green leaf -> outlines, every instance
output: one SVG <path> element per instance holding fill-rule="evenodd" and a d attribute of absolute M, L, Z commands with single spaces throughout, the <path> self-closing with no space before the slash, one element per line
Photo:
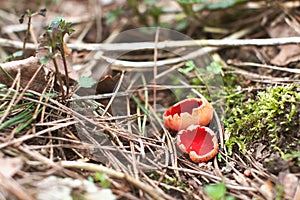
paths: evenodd
<path fill-rule="evenodd" d="M 187 61 L 185 64 L 186 68 L 183 69 L 183 68 L 178 69 L 178 71 L 186 75 L 187 74 L 196 68 L 196 67 L 193 61 Z"/>
<path fill-rule="evenodd" d="M 17 132 L 19 132 L 27 126 L 32 122 L 32 118 L 35 108 L 33 103 L 31 103 L 27 108 L 17 115 L 11 118 L 0 125 L 0 130 L 10 126 L 16 125 L 25 122 L 25 124 L 21 125 L 20 126 L 16 131 Z"/>
<path fill-rule="evenodd" d="M 19 57 L 23 55 L 23 51 L 21 50 L 22 51 L 17 51 L 12 54 L 7 56 L 5 59 L 7 61 L 11 60 L 11 59 Z"/>
<path fill-rule="evenodd" d="M 120 7 L 116 8 L 115 10 L 111 11 L 109 11 L 107 16 L 105 24 L 106 23 L 108 25 L 115 21 L 118 17 L 120 15 L 125 11 Z"/>
<path fill-rule="evenodd" d="M 294 159 L 295 160 L 297 160 L 297 164 L 300 165 L 300 151 L 291 151 L 293 152 L 284 155 L 283 158 L 286 160 L 290 161 Z"/>
<path fill-rule="evenodd" d="M 175 29 L 181 31 L 179 30 L 184 30 L 188 25 L 188 21 L 185 19 L 182 20 L 176 23 Z"/>
<path fill-rule="evenodd" d="M 49 61 L 52 57 L 52 54 L 51 53 L 47 55 L 39 59 L 39 60 L 41 64 L 45 64 L 49 62 Z"/>
<path fill-rule="evenodd" d="M 210 9 L 222 9 L 226 8 L 231 7 L 239 3 L 245 2 L 245 0 L 222 0 L 224 1 L 220 1 L 216 3 L 207 3 L 207 8 Z"/>
<path fill-rule="evenodd" d="M 225 200 L 234 200 L 237 199 L 233 196 L 227 196 L 226 195 Z"/>
<path fill-rule="evenodd" d="M 16 130 L 16 131 L 14 132 L 19 133 L 24 129 L 27 127 L 33 122 L 34 118 L 32 118 L 33 114 L 32 112 L 32 114 L 29 118 L 28 116 L 28 120 L 26 120 L 26 122 L 20 125 L 19 126 Z M 38 111 L 39 114 L 42 110 L 41 107 Z"/>
<path fill-rule="evenodd" d="M 211 62 L 209 66 L 206 67 L 206 69 L 209 73 L 210 72 L 214 74 L 217 74 L 221 72 L 222 70 L 222 65 L 217 62 L 213 61 L 214 62 Z"/>
<path fill-rule="evenodd" d="M 53 26 L 57 25 L 61 24 L 60 23 L 63 19 L 63 17 L 61 16 L 59 16 L 55 18 L 50 24 L 48 28 L 49 29 L 53 28 Z"/>
<path fill-rule="evenodd" d="M 14 81 L 14 79 L 1 65 L 0 63 L 0 69 L 10 80 Z M 1 82 L 1 81 L 0 80 L 0 82 Z"/>
<path fill-rule="evenodd" d="M 86 88 L 90 88 L 97 82 L 92 78 L 90 77 L 86 77 L 84 76 L 79 78 L 79 83 L 80 87 Z"/>
<path fill-rule="evenodd" d="M 194 62 L 192 61 L 187 61 L 185 64 L 186 68 L 187 67 L 195 68 L 196 66 Z"/>
<path fill-rule="evenodd" d="M 215 185 L 206 185 L 205 188 L 205 192 L 208 196 L 214 200 L 220 200 L 225 197 L 226 191 L 226 185 L 223 183 L 219 183 Z"/>
<path fill-rule="evenodd" d="M 93 177 L 89 176 L 88 175 L 87 179 L 89 182 L 94 183 L 94 181 Z"/>
<path fill-rule="evenodd" d="M 14 58 L 15 57 L 18 57 L 23 55 L 23 51 L 21 50 L 19 51 L 17 51 L 12 54 Z"/>
<path fill-rule="evenodd" d="M 109 180 L 107 175 L 103 173 L 96 172 L 94 177 L 96 181 L 99 181 L 100 185 L 104 188 L 109 188 L 111 185 L 110 180 Z"/>

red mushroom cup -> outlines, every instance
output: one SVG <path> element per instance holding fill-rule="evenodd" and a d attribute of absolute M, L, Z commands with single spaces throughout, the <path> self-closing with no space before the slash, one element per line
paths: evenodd
<path fill-rule="evenodd" d="M 205 126 L 209 124 L 213 116 L 213 108 L 209 102 L 206 99 L 202 98 L 193 98 L 191 99 L 187 99 L 179 102 L 172 106 L 164 113 L 163 118 L 164 124 L 169 128 L 176 131 L 184 129 L 191 125 L 198 125 Z"/>
<path fill-rule="evenodd" d="M 216 136 L 212 130 L 207 127 L 196 125 L 192 125 L 187 128 L 187 129 L 179 131 L 179 132 L 177 136 L 177 144 L 180 150 L 184 152 L 185 153 L 189 154 L 190 159 L 195 163 L 206 162 L 213 158 L 218 152 L 219 147 L 218 144 L 218 140 Z"/>

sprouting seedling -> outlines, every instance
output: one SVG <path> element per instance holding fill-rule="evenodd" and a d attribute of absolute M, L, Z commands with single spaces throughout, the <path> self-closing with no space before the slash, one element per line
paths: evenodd
<path fill-rule="evenodd" d="M 37 15 L 40 15 L 44 17 L 45 17 L 46 13 L 46 9 L 44 9 L 46 8 L 42 9 L 38 12 L 34 12 L 34 13 L 29 9 L 27 9 L 25 13 L 23 13 L 19 19 L 19 22 L 22 24 L 24 21 L 24 19 L 27 15 L 28 19 L 27 28 L 25 35 L 25 39 L 24 37 L 22 52 L 24 53 L 26 48 L 26 45 L 30 29 L 31 23 L 32 16 L 33 17 Z"/>
<path fill-rule="evenodd" d="M 60 74 L 56 60 L 57 53 L 60 52 L 63 62 L 66 79 L 67 95 L 69 94 L 69 82 L 68 69 L 66 59 L 65 47 L 64 40 L 63 40 L 65 35 L 67 34 L 69 35 L 75 31 L 71 28 L 72 24 L 73 23 L 67 22 L 60 16 L 56 18 L 55 18 L 48 27 L 46 31 L 44 39 L 50 52 L 47 58 L 51 58 L 53 62 L 56 72 L 57 79 L 59 82 L 62 94 L 62 99 L 65 100 L 65 96 L 63 88 L 62 80 Z"/>

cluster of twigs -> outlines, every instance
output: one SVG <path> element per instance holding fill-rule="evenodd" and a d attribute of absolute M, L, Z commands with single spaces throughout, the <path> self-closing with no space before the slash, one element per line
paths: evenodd
<path fill-rule="evenodd" d="M 154 199 L 175 199 L 168 193 L 174 191 L 178 193 L 178 197 L 187 195 L 199 199 L 204 195 L 203 189 L 199 189 L 203 184 L 210 183 L 224 182 L 233 196 L 240 197 L 242 191 L 256 196 L 260 193 L 259 184 L 241 174 L 241 169 L 246 170 L 251 168 L 252 176 L 259 178 L 268 178 L 275 179 L 264 173 L 259 165 L 249 166 L 240 156 L 236 155 L 239 160 L 234 160 L 221 150 L 220 154 L 224 164 L 218 162 L 216 157 L 211 164 L 196 165 L 183 156 L 177 157 L 174 141 L 166 129 L 162 134 L 154 139 L 132 134 L 131 128 L 127 124 L 131 121 L 121 124 L 108 122 L 115 118 L 111 116 L 90 116 L 86 113 L 82 114 L 76 111 L 75 107 L 70 108 L 56 100 L 34 91 L 27 91 L 22 98 L 22 104 L 15 104 L 16 100 L 13 95 L 20 97 L 20 93 L 13 88 L 7 89 L 3 88 L 1 92 L 2 104 L 10 114 L 3 119 L 9 117 L 14 120 L 19 120 L 18 113 L 22 113 L 28 109 L 28 103 L 32 104 L 36 112 L 28 111 L 29 119 L 33 120 L 39 110 L 40 117 L 33 126 L 27 128 L 25 136 L 15 133 L 20 126 L 12 130 L 8 128 L 2 134 L 0 147 L 9 157 L 22 154 L 27 161 L 25 165 L 33 171 L 39 171 L 47 174 L 51 168 L 52 173 L 61 173 L 74 178 L 82 177 L 79 173 L 70 173 L 69 169 L 79 169 L 91 172 L 102 172 L 108 175 L 112 180 L 119 179 L 131 184 L 135 187 L 132 194 L 124 194 L 117 183 L 113 184 L 119 191 L 119 195 L 128 196 L 134 195 L 139 190 L 143 196 L 149 196 Z M 107 163 L 108 166 L 73 160 L 72 158 L 88 157 L 92 155 L 101 163 Z M 20 198 L 31 199 L 25 192 L 23 186 L 17 184 L 19 190 L 13 190 L 12 193 Z M 26 176 L 19 180 L 30 181 L 35 175 L 38 180 L 42 179 L 39 174 Z M 163 127 L 158 116 L 150 109 L 156 121 Z M 184 184 L 185 180 L 194 182 L 193 187 Z M 72 155 L 66 154 L 65 149 L 73 149 Z M 246 162 L 254 162 L 249 154 Z M 149 174 L 154 174 L 155 179 L 149 178 Z M 165 180 L 169 180 L 173 184 L 167 184 Z M 30 124 L 25 121 L 21 126 Z M 121 116 L 125 120 L 129 116 Z M 74 132 L 75 124 L 78 132 Z M 59 161 L 57 157 L 61 157 L 63 161 Z M 17 122 L 10 120 L 12 125 Z M 167 193 L 164 188 L 169 188 Z M 44 156 L 43 150 L 47 150 Z M 234 165 L 239 166 L 237 170 Z M 86 150 L 90 151 L 86 155 Z M 226 171 L 226 167 L 231 169 Z M 51 87 L 50 83 L 47 88 Z"/>

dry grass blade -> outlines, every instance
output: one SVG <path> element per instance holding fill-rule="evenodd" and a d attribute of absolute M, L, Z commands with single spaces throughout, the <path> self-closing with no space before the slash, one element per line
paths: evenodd
<path fill-rule="evenodd" d="M 21 143 L 25 141 L 36 137 L 43 134 L 60 129 L 64 127 L 65 127 L 79 123 L 76 121 L 72 121 L 70 122 L 58 124 L 52 127 L 45 129 L 41 131 L 39 131 L 30 135 L 25 135 L 20 137 L 4 143 L 0 144 L 0 149 L 1 149 L 10 145 L 16 144 L 17 143 Z"/>
<path fill-rule="evenodd" d="M 16 77 L 11 87 L 7 92 L 6 95 L 0 100 L 5 100 L 11 92 L 13 88 L 16 84 L 16 92 L 14 93 L 12 98 L 10 102 L 0 120 L 0 123 L 1 125 L 9 113 L 17 97 L 20 84 L 20 74 L 21 76 L 20 72 L 19 72 Z"/>

